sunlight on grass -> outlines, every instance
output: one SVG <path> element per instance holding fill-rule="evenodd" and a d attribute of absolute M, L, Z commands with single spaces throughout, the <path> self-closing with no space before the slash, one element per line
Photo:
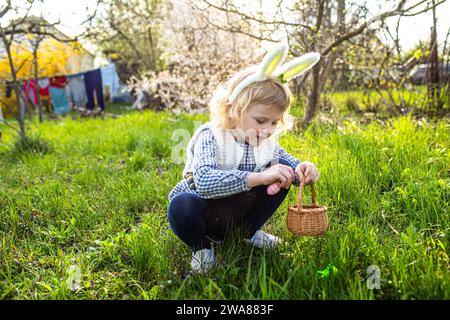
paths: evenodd
<path fill-rule="evenodd" d="M 244 244 L 235 235 L 216 248 L 218 264 L 207 277 L 189 275 L 190 250 L 173 235 L 167 220 L 168 193 L 181 178 L 182 166 L 171 162 L 172 133 L 175 128 L 187 128 L 192 134 L 194 121 L 206 121 L 207 116 L 176 116 L 166 112 L 122 113 L 117 119 L 64 119 L 29 125 L 33 148 L 27 149 L 15 142 L 13 131 L 3 127 L 3 143 L 0 147 L 0 299 L 321 299 L 450 299 L 449 253 L 450 233 L 450 122 L 443 120 L 437 122 L 413 121 L 406 117 L 390 120 L 385 126 L 376 121 L 363 126 L 351 121 L 331 125 L 312 125 L 305 132 L 286 134 L 279 142 L 297 158 L 314 162 L 322 174 L 317 186 L 318 202 L 329 207 L 330 229 L 322 238 L 295 237 L 287 232 L 285 221 L 288 206 L 296 202 L 297 188 L 292 188 L 287 199 L 264 228 L 285 238 L 286 244 L 272 253 L 257 251 Z M 381 289 L 368 289 L 367 284 L 367 267 L 377 265 L 381 273 Z M 68 277 L 74 265 L 82 271 L 78 286 L 68 286 Z M 326 277 L 320 272 L 329 266 L 334 268 Z M 306 187 L 304 199 L 309 202 L 310 192 Z"/>

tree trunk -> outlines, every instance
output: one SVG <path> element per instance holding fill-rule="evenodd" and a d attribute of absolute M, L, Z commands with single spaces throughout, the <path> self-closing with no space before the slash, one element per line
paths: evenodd
<path fill-rule="evenodd" d="M 20 129 L 20 135 L 23 142 L 26 143 L 25 112 L 25 102 L 22 95 L 22 91 L 18 83 L 16 73 L 13 62 L 10 47 L 10 42 L 6 38 L 5 34 L 1 32 L 0 36 L 1 35 L 5 48 L 7 55 L 10 68 L 11 74 L 13 81 L 13 87 L 16 97 L 17 112 L 16 119 L 18 121 Z"/>
<path fill-rule="evenodd" d="M 432 102 L 433 111 L 438 112 L 441 107 L 440 99 L 439 80 L 438 50 L 437 45 L 437 34 L 436 25 L 435 6 L 432 10 L 433 16 L 433 25 L 431 33 L 430 50 L 430 54 L 429 79 L 427 88 L 429 97 Z M 434 6 L 434 0 L 433 3 Z"/>
<path fill-rule="evenodd" d="M 38 43 L 34 50 L 33 54 L 34 64 L 34 74 L 36 89 L 37 102 L 38 106 L 38 110 L 39 122 L 41 123 L 43 122 L 42 115 L 42 109 L 40 99 L 38 81 L 38 64 L 37 55 L 38 45 L 39 45 Z"/>
<path fill-rule="evenodd" d="M 337 16 L 336 27 L 338 32 L 338 36 L 342 36 L 343 33 L 344 35 L 345 29 L 345 0 L 338 0 L 337 9 Z M 339 68 L 337 72 L 337 74 L 334 80 L 334 87 L 335 89 L 340 88 L 340 85 L 342 80 L 344 76 L 345 68 L 345 63 L 342 62 L 344 61 L 340 61 Z M 343 55 L 343 51 L 340 47 L 339 49 L 334 56 L 338 57 Z"/>
<path fill-rule="evenodd" d="M 333 69 L 337 56 L 341 54 L 342 50 L 340 50 L 336 53 L 330 52 L 323 55 L 321 59 L 313 68 L 311 73 L 313 78 L 312 88 L 310 93 L 308 96 L 306 109 L 302 125 L 303 128 L 307 127 L 310 122 L 315 118 L 320 108 L 320 97 L 323 87 L 329 76 L 330 73 Z M 330 34 L 326 35 L 328 37 L 334 37 L 337 33 L 337 37 L 341 37 L 344 33 L 345 29 L 345 0 L 339 0 L 337 6 L 337 20 Z M 330 8 L 326 8 L 326 16 L 331 16 Z M 323 18 L 319 12 L 318 21 Z M 323 23 L 318 23 L 319 26 L 324 24 Z"/>
<path fill-rule="evenodd" d="M 26 141 L 25 120 L 25 112 L 26 114 L 25 106 L 25 102 L 22 95 L 20 91 L 21 91 L 17 84 L 17 82 L 14 87 L 15 87 L 16 99 L 18 106 L 18 110 L 19 112 L 18 117 L 18 121 L 20 129 L 20 133 L 22 141 L 25 143 L 28 141 Z"/>
<path fill-rule="evenodd" d="M 152 34 L 152 30 L 150 26 L 148 30 L 149 41 L 151 49 L 151 54 L 153 70 L 154 71 L 156 75 L 158 75 L 158 71 L 156 61 L 154 46 L 153 38 Z"/>
<path fill-rule="evenodd" d="M 312 89 L 308 96 L 306 109 L 302 125 L 303 129 L 313 120 L 316 115 L 319 108 L 320 93 L 321 89 L 320 80 L 320 73 L 322 64 L 320 60 L 312 69 L 312 74 L 313 78 Z"/>

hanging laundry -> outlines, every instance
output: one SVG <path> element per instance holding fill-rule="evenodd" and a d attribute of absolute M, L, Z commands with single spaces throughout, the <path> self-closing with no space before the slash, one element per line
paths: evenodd
<path fill-rule="evenodd" d="M 80 75 L 68 76 L 69 88 L 70 93 L 69 96 L 70 99 L 73 103 L 75 105 L 79 108 L 85 108 L 85 107 L 87 100 L 86 89 L 85 87 L 84 76 L 85 75 L 81 74 Z"/>
<path fill-rule="evenodd" d="M 86 91 L 87 96 L 88 100 L 87 106 L 89 110 L 93 110 L 95 105 L 94 100 L 94 90 L 96 93 L 97 103 L 102 111 L 104 111 L 105 107 L 104 108 L 103 89 L 101 73 L 100 69 L 95 70 L 89 71 L 84 74 L 84 79 Z"/>
<path fill-rule="evenodd" d="M 68 83 L 66 76 L 55 76 L 51 78 L 50 79 L 50 86 L 56 88 L 64 88 Z"/>
<path fill-rule="evenodd" d="M 56 114 L 62 114 L 66 113 L 70 111 L 69 101 L 68 100 L 66 88 L 59 88 L 51 87 L 51 85 L 49 89 L 55 115 Z"/>
<path fill-rule="evenodd" d="M 38 82 L 39 92 L 40 96 L 47 97 L 49 96 L 49 86 L 50 82 L 49 78 L 42 78 L 44 79 L 39 79 Z"/>
<path fill-rule="evenodd" d="M 110 101 L 113 101 L 114 96 L 115 97 L 120 86 L 120 82 L 119 77 L 116 71 L 116 67 L 114 63 L 110 63 L 109 65 L 100 69 L 101 70 L 101 74 L 104 92 L 107 92 L 106 87 L 109 87 L 110 97 Z"/>
<path fill-rule="evenodd" d="M 31 79 L 24 81 L 23 88 L 24 96 L 27 103 L 30 101 L 34 106 L 37 106 L 38 102 L 37 91 L 36 83 L 35 79 Z"/>

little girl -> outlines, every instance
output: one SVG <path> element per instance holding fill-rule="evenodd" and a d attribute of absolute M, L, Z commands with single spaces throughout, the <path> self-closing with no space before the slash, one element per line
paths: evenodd
<path fill-rule="evenodd" d="M 212 242 L 220 242 L 229 228 L 239 226 L 244 230 L 244 241 L 258 248 L 273 248 L 283 240 L 260 230 L 279 207 L 288 193 L 291 184 L 298 186 L 301 178 L 307 184 L 314 182 L 320 177 L 314 164 L 307 161 L 302 162 L 288 153 L 276 142 L 275 137 L 290 127 L 291 118 L 288 112 L 291 100 L 291 94 L 286 82 L 310 69 L 319 59 L 318 53 L 309 53 L 280 66 L 287 54 L 288 48 L 287 44 L 281 44 L 269 52 L 260 64 L 240 71 L 223 86 L 216 91 L 210 104 L 211 121 L 199 127 L 195 132 L 187 148 L 187 162 L 183 171 L 183 178 L 169 194 L 168 218 L 173 232 L 193 250 L 191 267 L 194 272 L 207 273 L 216 261 Z"/>

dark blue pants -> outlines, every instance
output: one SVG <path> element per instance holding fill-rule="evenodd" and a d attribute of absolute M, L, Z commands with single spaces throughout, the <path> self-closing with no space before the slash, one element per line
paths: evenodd
<path fill-rule="evenodd" d="M 244 237 L 249 238 L 255 234 L 277 210 L 290 190 L 282 188 L 276 195 L 267 195 L 267 186 L 257 186 L 248 191 L 232 195 L 228 197 L 217 199 L 204 199 L 192 193 L 182 192 L 177 195 L 169 202 L 168 215 L 170 225 L 174 233 L 185 243 L 195 251 L 207 248 L 211 248 L 211 240 L 223 240 L 226 232 L 231 228 L 238 226 L 243 227 Z M 288 165 L 288 163 L 280 159 L 280 163 Z"/>
<path fill-rule="evenodd" d="M 87 106 L 88 110 L 93 110 L 95 106 L 94 99 L 94 90 L 96 93 L 97 103 L 103 112 L 105 108 L 104 106 L 103 91 L 103 87 L 100 68 L 95 70 L 89 71 L 84 74 L 84 79 L 87 98 L 88 99 Z"/>

